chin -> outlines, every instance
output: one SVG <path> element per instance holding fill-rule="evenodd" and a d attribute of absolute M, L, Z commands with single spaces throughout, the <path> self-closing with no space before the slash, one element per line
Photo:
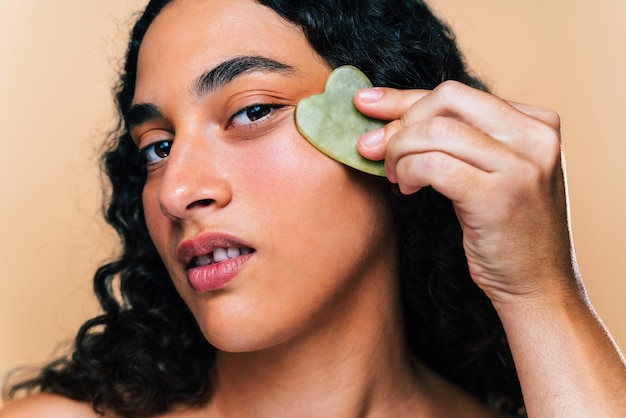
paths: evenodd
<path fill-rule="evenodd" d="M 217 350 L 230 353 L 242 353 L 266 350 L 284 343 L 294 337 L 295 329 L 287 324 L 277 324 L 267 320 L 268 315 L 264 315 L 256 310 L 247 313 L 245 309 L 239 310 L 231 305 L 229 309 L 204 311 L 199 315 L 194 311 L 194 315 L 205 338 Z"/>
<path fill-rule="evenodd" d="M 288 341 L 289 335 L 267 332 L 263 333 L 260 329 L 251 332 L 223 332 L 218 334 L 214 332 L 209 334 L 204 333 L 205 337 L 213 347 L 220 351 L 227 353 L 244 353 L 257 352 L 270 349 Z"/>

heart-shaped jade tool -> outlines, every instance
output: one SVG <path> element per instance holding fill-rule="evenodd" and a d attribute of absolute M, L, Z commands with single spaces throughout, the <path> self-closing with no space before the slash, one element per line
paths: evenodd
<path fill-rule="evenodd" d="M 357 142 L 360 135 L 384 126 L 385 122 L 368 117 L 359 112 L 353 102 L 354 95 L 361 88 L 372 87 L 372 84 L 362 72 L 353 66 L 342 66 L 335 69 L 329 76 L 324 93 L 302 99 L 298 104 L 295 113 L 296 126 L 300 132 L 309 142 L 326 155 L 346 165 L 366 173 L 385 177 L 384 161 L 373 161 L 365 158 L 357 151 Z"/>

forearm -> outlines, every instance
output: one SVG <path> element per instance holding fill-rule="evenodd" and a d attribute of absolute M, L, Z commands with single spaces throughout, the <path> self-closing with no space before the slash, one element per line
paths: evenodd
<path fill-rule="evenodd" d="M 520 380 L 529 416 L 533 418 L 586 417 L 623 417 L 626 412 L 626 364 L 618 349 L 585 297 L 579 294 L 561 295 L 556 297 L 519 303 L 510 303 L 497 307 L 508 337 Z"/>

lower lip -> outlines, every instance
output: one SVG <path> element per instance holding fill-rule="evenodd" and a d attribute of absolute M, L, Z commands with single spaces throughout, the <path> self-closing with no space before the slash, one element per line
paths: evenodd
<path fill-rule="evenodd" d="M 235 278 L 240 271 L 244 268 L 247 262 L 254 253 L 243 255 L 217 263 L 191 268 L 187 271 L 188 282 L 193 289 L 198 292 L 204 292 L 217 290 L 222 288 Z"/>

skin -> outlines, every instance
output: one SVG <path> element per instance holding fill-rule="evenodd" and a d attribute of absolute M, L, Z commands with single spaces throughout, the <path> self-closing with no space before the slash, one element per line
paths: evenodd
<path fill-rule="evenodd" d="M 387 185 L 357 174 L 319 153 L 298 134 L 293 123 L 293 108 L 300 98 L 321 92 L 330 70 L 312 50 L 300 32 L 269 10 L 247 0 L 194 1 L 178 0 L 158 15 L 141 46 L 135 102 L 157 106 L 161 114 L 133 126 L 132 135 L 140 149 L 160 141 L 174 141 L 168 156 L 150 166 L 143 197 L 149 230 L 177 288 L 192 311 L 207 339 L 218 348 L 215 394 L 206 406 L 176 409 L 166 417 L 222 416 L 451 417 L 492 417 L 484 407 L 413 360 L 404 349 L 395 273 L 394 231 L 381 191 Z M 508 102 L 450 81 L 430 92 L 366 88 L 355 95 L 355 105 L 368 116 L 393 121 L 383 128 L 360 137 L 359 150 L 367 159 L 384 159 L 389 179 L 408 194 L 430 185 L 452 200 L 464 233 L 464 243 L 473 280 L 489 295 L 503 322 L 520 377 L 530 417 L 618 417 L 626 408 L 623 393 L 626 382 L 626 365 L 588 302 L 576 265 L 569 232 L 558 117 L 550 110 Z M 184 266 L 174 255 L 180 242 L 208 231 L 226 233 L 256 249 L 236 278 L 217 291 L 198 293 L 190 287 Z M 190 88 L 199 76 L 219 64 L 240 55 L 264 56 L 293 67 L 290 73 L 257 71 L 240 75 L 225 85 L 199 96 Z M 52 395 L 39 395 L 12 404 L 0 417 L 48 416 L 41 405 L 56 405 L 67 416 L 87 416 L 85 406 Z M 251 127 L 241 126 L 240 109 L 260 102 L 285 105 Z"/>

